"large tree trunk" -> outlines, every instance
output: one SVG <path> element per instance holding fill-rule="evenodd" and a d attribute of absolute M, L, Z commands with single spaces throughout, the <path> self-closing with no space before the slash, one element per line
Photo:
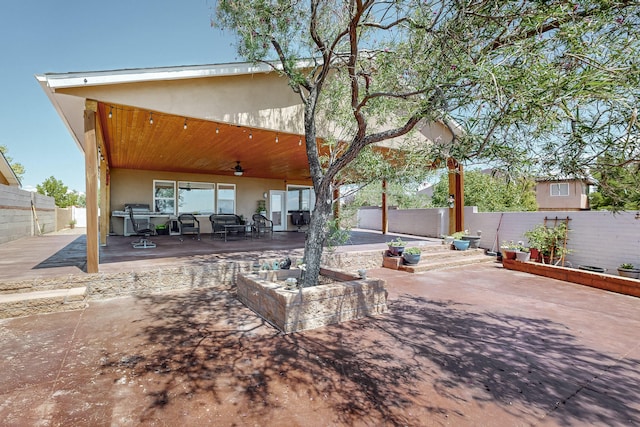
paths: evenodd
<path fill-rule="evenodd" d="M 328 185 L 323 185 L 316 194 L 316 202 L 311 216 L 311 220 L 305 243 L 305 257 L 306 270 L 303 281 L 302 286 L 307 287 L 317 285 L 320 268 L 322 253 L 327 231 L 326 225 L 330 217 L 332 208 L 330 190 Z"/>

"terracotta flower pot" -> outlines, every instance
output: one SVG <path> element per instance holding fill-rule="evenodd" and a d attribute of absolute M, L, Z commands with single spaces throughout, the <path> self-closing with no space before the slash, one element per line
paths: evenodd
<path fill-rule="evenodd" d="M 504 259 L 513 260 L 517 259 L 516 258 L 516 251 L 511 249 L 504 249 L 503 247 L 502 252 L 501 250 Z"/>

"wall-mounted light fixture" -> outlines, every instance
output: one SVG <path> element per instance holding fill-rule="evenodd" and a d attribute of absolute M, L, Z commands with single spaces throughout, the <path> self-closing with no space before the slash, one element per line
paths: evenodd
<path fill-rule="evenodd" d="M 455 206 L 455 195 L 453 194 L 449 194 L 448 203 L 449 208 L 454 208 Z"/>
<path fill-rule="evenodd" d="M 152 123 L 154 123 L 152 114 L 154 113 L 150 112 L 149 124 L 152 125 L 154 124 Z"/>
<path fill-rule="evenodd" d="M 267 192 L 264 192 L 263 194 L 263 198 L 266 200 L 268 196 Z"/>
<path fill-rule="evenodd" d="M 187 120 L 185 117 L 183 128 L 185 131 L 187 128 Z"/>

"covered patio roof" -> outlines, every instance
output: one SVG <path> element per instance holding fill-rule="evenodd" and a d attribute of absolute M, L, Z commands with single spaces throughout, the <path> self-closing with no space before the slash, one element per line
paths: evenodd
<path fill-rule="evenodd" d="M 88 271 L 98 271 L 98 199 L 102 203 L 100 211 L 109 214 L 109 178 L 111 169 L 122 169 L 232 175 L 238 163 L 244 171 L 243 176 L 311 184 L 304 137 L 303 105 L 298 95 L 291 90 L 285 77 L 269 66 L 246 63 L 225 64 L 49 74 L 40 74 L 35 77 L 63 120 L 79 148 L 84 153 L 87 182 L 87 248 L 95 254 L 88 257 Z M 418 127 L 423 143 L 451 141 L 457 128 L 443 123 L 431 123 Z M 107 224 L 100 224 L 100 243 L 106 244 Z M 321 128 L 317 145 L 323 151 Z M 102 197 L 98 198 L 98 180 L 101 184 Z"/>

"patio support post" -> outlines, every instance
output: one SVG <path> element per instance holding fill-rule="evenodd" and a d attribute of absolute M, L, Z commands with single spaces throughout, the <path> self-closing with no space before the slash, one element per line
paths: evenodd
<path fill-rule="evenodd" d="M 336 221 L 336 225 L 339 229 L 339 225 L 340 217 L 339 219 L 340 211 L 340 198 L 339 200 L 340 194 L 339 186 L 340 185 L 336 184 L 333 187 L 332 195 L 333 203 L 333 214 L 334 220 Z"/>
<path fill-rule="evenodd" d="M 97 102 L 92 100 L 86 100 L 84 114 L 84 155 L 85 159 L 86 197 L 87 228 L 86 232 L 87 248 L 87 263 L 86 265 L 87 273 L 98 273 L 99 255 L 98 228 L 98 161 L 96 131 L 96 122 Z"/>
<path fill-rule="evenodd" d="M 464 189 L 463 166 L 454 159 L 452 158 L 447 159 L 449 190 L 449 233 L 450 235 L 458 231 L 462 231 L 464 227 Z"/>
<path fill-rule="evenodd" d="M 388 234 L 388 217 L 387 196 L 386 192 L 387 188 L 387 180 L 383 178 L 382 183 L 382 223 L 381 228 L 382 234 Z"/>
<path fill-rule="evenodd" d="M 100 163 L 100 189 L 99 187 L 100 195 L 100 219 L 99 228 L 100 246 L 107 246 L 107 236 L 109 232 L 109 220 L 111 213 L 109 208 L 110 204 L 110 194 L 108 180 L 108 173 L 109 173 L 106 161 L 101 158 Z"/>
<path fill-rule="evenodd" d="M 100 194 L 99 201 L 99 210 L 100 214 L 99 221 L 99 232 L 100 246 L 107 246 L 107 237 L 109 233 L 109 227 L 111 215 L 110 206 L 109 168 L 107 158 L 107 150 L 105 145 L 100 115 L 96 113 L 96 138 L 98 150 L 99 164 L 99 171 L 100 175 L 99 180 L 99 190 Z"/>

